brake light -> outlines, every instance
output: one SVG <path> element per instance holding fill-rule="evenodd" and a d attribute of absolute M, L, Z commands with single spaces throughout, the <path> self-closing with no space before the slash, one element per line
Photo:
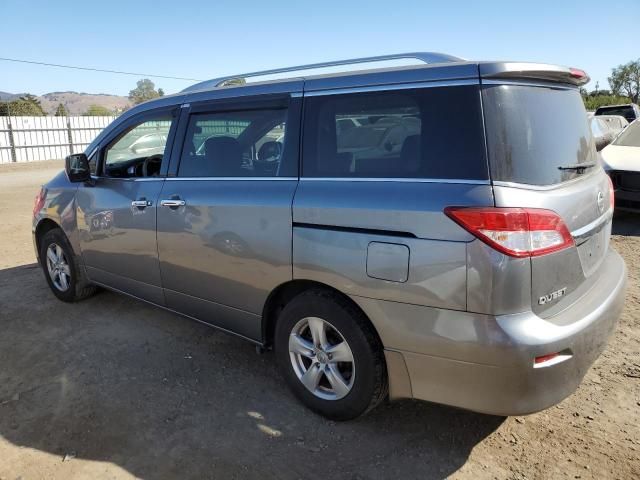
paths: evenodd
<path fill-rule="evenodd" d="M 607 178 L 609 186 L 609 193 L 610 207 L 613 212 L 615 205 L 615 196 L 614 192 L 615 190 L 612 179 L 608 174 Z"/>
<path fill-rule="evenodd" d="M 586 72 L 580 69 L 574 68 L 570 68 L 570 75 L 573 77 L 581 79 L 586 78 L 587 76 Z"/>
<path fill-rule="evenodd" d="M 532 257 L 552 253 L 575 245 L 574 240 L 564 222 L 558 214 L 550 210 L 526 208 L 468 207 L 447 207 L 444 211 L 446 215 L 479 239 L 495 249 L 507 255 L 515 257 Z"/>
<path fill-rule="evenodd" d="M 44 187 L 42 187 L 36 196 L 34 200 L 33 214 L 34 218 L 37 214 L 42 208 L 44 204 L 45 200 L 45 191 Z"/>
<path fill-rule="evenodd" d="M 556 358 L 559 356 L 559 353 L 551 353 L 553 354 L 549 354 L 540 356 L 534 358 L 534 364 L 539 364 L 547 362 Z"/>

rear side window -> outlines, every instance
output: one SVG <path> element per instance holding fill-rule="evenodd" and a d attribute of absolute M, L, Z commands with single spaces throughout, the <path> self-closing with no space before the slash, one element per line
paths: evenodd
<path fill-rule="evenodd" d="M 302 175 L 306 177 L 401 178 L 467 179 L 483 180 L 488 178 L 478 86 L 456 86 L 374 92 L 312 96 L 305 99 L 305 114 Z"/>
<path fill-rule="evenodd" d="M 570 168 L 582 164 L 597 164 L 596 149 L 581 96 L 577 90 L 535 86 L 497 85 L 484 87 L 483 93 L 489 160 L 493 180 L 542 186 L 558 184 L 579 176 L 579 170 Z"/>
<path fill-rule="evenodd" d="M 231 111 L 193 114 L 190 117 L 181 156 L 178 172 L 178 177 L 263 177 L 286 176 L 290 174 L 297 160 L 285 152 L 285 138 L 287 109 L 260 109 L 255 110 Z"/>

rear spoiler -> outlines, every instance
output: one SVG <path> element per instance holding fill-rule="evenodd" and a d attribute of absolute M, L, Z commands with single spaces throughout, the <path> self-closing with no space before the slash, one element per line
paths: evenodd
<path fill-rule="evenodd" d="M 547 64 L 516 62 L 491 62 L 491 63 L 479 63 L 479 72 L 481 79 L 493 80 L 496 79 L 515 80 L 519 79 L 543 81 L 568 84 L 579 86 L 584 85 L 590 81 L 590 77 L 584 71 L 579 69 Z"/>

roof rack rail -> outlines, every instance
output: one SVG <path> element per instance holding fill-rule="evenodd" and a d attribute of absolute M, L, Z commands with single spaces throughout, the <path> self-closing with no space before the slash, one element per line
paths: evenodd
<path fill-rule="evenodd" d="M 427 64 L 438 63 L 457 62 L 464 61 L 464 59 L 446 54 L 434 52 L 414 52 L 408 53 L 393 54 L 333 61 L 267 70 L 228 76 L 213 79 L 198 83 L 186 88 L 183 92 L 220 87 L 236 83 L 247 78 L 314 69 L 346 65 L 403 59 L 414 59 L 419 60 Z"/>

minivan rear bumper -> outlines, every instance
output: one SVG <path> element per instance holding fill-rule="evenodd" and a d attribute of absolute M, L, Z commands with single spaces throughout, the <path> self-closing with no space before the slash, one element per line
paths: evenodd
<path fill-rule="evenodd" d="M 623 259 L 614 251 L 610 249 L 592 288 L 577 302 L 552 318 L 542 319 L 531 312 L 492 317 L 468 312 L 454 312 L 389 302 L 354 298 L 371 318 L 385 344 L 391 398 L 412 397 L 495 415 L 520 415 L 536 412 L 556 404 L 575 391 L 589 368 L 603 351 L 623 308 L 626 283 L 626 269 Z M 534 367 L 534 358 L 562 351 L 563 357 Z"/>

